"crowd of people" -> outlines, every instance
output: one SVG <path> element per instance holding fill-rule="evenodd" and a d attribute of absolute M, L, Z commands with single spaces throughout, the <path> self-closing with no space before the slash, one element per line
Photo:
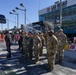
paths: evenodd
<path fill-rule="evenodd" d="M 5 37 L 6 36 L 2 33 L 0 33 L 0 42 L 3 42 Z"/>
<path fill-rule="evenodd" d="M 31 60 L 32 60 L 33 56 L 35 59 L 36 63 L 40 62 L 39 61 L 39 57 L 43 55 L 43 48 L 45 45 L 47 53 L 47 58 L 50 71 L 54 69 L 55 64 L 56 54 L 57 54 L 58 59 L 58 63 L 60 63 L 61 65 L 64 53 L 63 51 L 65 46 L 67 42 L 67 38 L 65 34 L 64 34 L 62 29 L 59 30 L 59 31 L 55 33 L 54 30 L 51 30 L 44 33 L 40 33 L 36 32 L 34 33 L 30 32 L 26 32 L 23 30 L 20 32 L 16 33 L 16 37 L 18 42 L 19 48 L 18 48 L 23 55 L 24 53 L 25 58 L 27 59 L 27 58 Z M 9 33 L 9 31 L 6 31 L 5 36 L 6 45 L 8 53 L 7 58 L 10 58 L 11 56 L 11 49 L 10 48 L 12 44 L 11 39 L 12 37 Z"/>

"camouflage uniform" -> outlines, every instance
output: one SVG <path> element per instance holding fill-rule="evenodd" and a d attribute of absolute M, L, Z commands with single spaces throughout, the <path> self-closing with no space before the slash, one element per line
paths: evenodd
<path fill-rule="evenodd" d="M 60 32 L 56 35 L 58 39 L 57 51 L 58 55 L 58 62 L 61 63 L 62 62 L 63 54 L 63 50 L 67 42 L 67 38 L 65 34 L 64 35 L 63 31 L 58 31 Z"/>
<path fill-rule="evenodd" d="M 52 37 L 48 36 L 47 39 L 47 54 L 48 62 L 50 70 L 53 70 L 55 62 L 56 51 L 58 40 L 55 35 L 50 36 Z"/>
<path fill-rule="evenodd" d="M 47 42 L 48 32 L 45 32 L 44 34 L 44 38 L 45 42 L 44 42 L 46 49 L 47 47 Z"/>
<path fill-rule="evenodd" d="M 23 52 L 24 52 L 26 57 L 28 57 L 28 37 L 27 36 L 23 36 L 23 43 L 22 41 L 23 47 Z"/>
<path fill-rule="evenodd" d="M 36 38 L 35 36 L 33 43 L 34 41 L 34 50 L 36 61 L 37 63 L 39 60 L 39 52 L 41 44 L 41 40 L 39 36 L 37 36 Z"/>
<path fill-rule="evenodd" d="M 42 45 L 41 44 L 40 52 L 40 56 L 42 56 L 43 52 L 44 40 L 45 42 L 43 35 L 40 36 L 40 37 Z"/>
<path fill-rule="evenodd" d="M 44 35 L 45 43 L 47 43 L 47 31 Z"/>
<path fill-rule="evenodd" d="M 29 57 L 32 61 L 33 53 L 33 37 L 29 37 L 28 42 L 28 47 Z"/>
<path fill-rule="evenodd" d="M 8 53 L 7 58 L 10 58 L 11 56 L 11 49 L 10 48 L 12 43 L 11 42 L 11 34 L 10 36 L 9 31 L 7 31 L 5 37 L 5 39 L 7 50 Z"/>

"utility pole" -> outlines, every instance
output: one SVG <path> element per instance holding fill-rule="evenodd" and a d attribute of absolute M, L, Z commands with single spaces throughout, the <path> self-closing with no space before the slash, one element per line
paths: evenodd
<path fill-rule="evenodd" d="M 60 26 L 62 26 L 62 0 L 58 0 L 60 1 Z"/>

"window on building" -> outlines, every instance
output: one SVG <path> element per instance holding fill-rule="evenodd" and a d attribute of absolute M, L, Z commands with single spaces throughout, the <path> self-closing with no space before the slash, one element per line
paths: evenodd
<path fill-rule="evenodd" d="M 56 10 L 56 5 L 54 5 L 51 7 L 52 11 Z"/>
<path fill-rule="evenodd" d="M 65 17 L 67 16 L 67 9 L 63 9 L 62 16 Z"/>
<path fill-rule="evenodd" d="M 72 14 L 72 8 L 70 6 L 68 9 L 68 16 L 71 16 Z"/>
<path fill-rule="evenodd" d="M 45 17 L 43 16 L 39 16 L 39 20 L 42 21 L 46 20 L 45 19 Z"/>
<path fill-rule="evenodd" d="M 66 7 L 67 3 L 67 1 L 65 1 L 62 3 L 62 7 Z"/>
<path fill-rule="evenodd" d="M 61 3 L 57 4 L 57 9 L 60 9 L 60 4 Z"/>

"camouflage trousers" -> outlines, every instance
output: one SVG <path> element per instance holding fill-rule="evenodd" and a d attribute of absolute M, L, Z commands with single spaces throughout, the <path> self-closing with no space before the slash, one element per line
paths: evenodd
<path fill-rule="evenodd" d="M 43 52 L 43 46 L 41 46 L 40 49 L 40 51 L 39 55 L 42 56 Z"/>
<path fill-rule="evenodd" d="M 58 59 L 62 61 L 62 60 L 64 56 L 64 52 L 63 49 L 64 51 L 64 46 L 58 46 L 57 49 Z"/>
<path fill-rule="evenodd" d="M 24 53 L 27 58 L 28 56 L 28 48 L 25 46 L 23 46 L 23 53 Z"/>
<path fill-rule="evenodd" d="M 39 61 L 39 52 L 40 48 L 35 47 L 34 49 L 35 59 L 36 57 L 36 62 Z"/>
<path fill-rule="evenodd" d="M 47 50 L 47 56 L 48 64 L 51 70 L 52 68 L 53 70 L 55 63 L 56 51 L 57 50 Z"/>

